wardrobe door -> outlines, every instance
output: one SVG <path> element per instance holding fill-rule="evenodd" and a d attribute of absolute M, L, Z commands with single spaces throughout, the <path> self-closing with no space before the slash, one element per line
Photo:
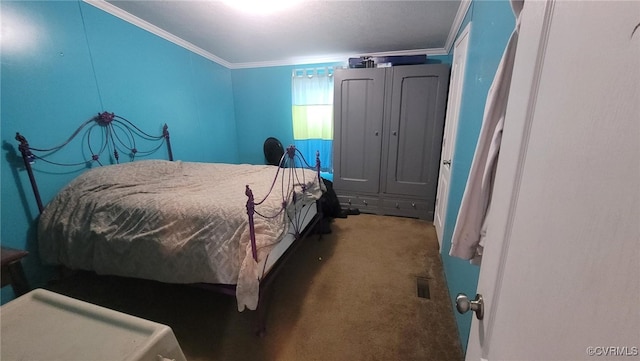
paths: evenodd
<path fill-rule="evenodd" d="M 388 157 L 386 163 L 386 177 L 384 193 L 413 196 L 435 202 L 435 198 L 440 158 L 449 75 L 449 66 L 444 64 L 401 66 L 393 68 L 393 83 L 388 138 Z"/>
<path fill-rule="evenodd" d="M 381 68 L 369 69 L 337 69 L 334 74 L 334 187 L 338 193 L 343 191 L 377 193 L 379 189 L 384 93 L 385 70 Z"/>

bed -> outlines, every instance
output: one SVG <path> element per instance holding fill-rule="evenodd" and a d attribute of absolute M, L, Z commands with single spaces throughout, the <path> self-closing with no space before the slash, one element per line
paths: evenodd
<path fill-rule="evenodd" d="M 268 286 L 299 241 L 310 233 L 323 214 L 317 204 L 325 189 L 319 173 L 319 157 L 313 170 L 294 147 L 287 148 L 279 166 L 190 162 L 174 160 L 167 125 L 163 127 L 161 135 L 155 136 L 145 133 L 129 121 L 112 113 L 103 112 L 85 122 L 61 145 L 46 149 L 31 147 L 25 137 L 18 133 L 16 137 L 40 212 L 38 227 L 39 254 L 44 264 L 60 265 L 73 270 L 86 270 L 102 274 L 153 280 L 167 283 L 192 284 L 235 295 L 240 312 L 246 308 L 257 311 L 257 331 L 263 335 L 265 330 L 264 299 L 267 295 Z M 61 189 L 45 207 L 42 203 L 33 169 L 33 163 L 42 161 L 56 165 L 65 165 L 50 160 L 51 156 L 70 144 L 75 137 L 83 138 L 88 159 L 70 165 L 84 165 L 90 168 Z M 139 158 L 156 153 L 164 143 L 167 147 L 168 160 Z M 139 149 L 138 137 L 151 145 L 145 152 Z M 121 161 L 122 153 L 129 157 L 128 162 Z"/>

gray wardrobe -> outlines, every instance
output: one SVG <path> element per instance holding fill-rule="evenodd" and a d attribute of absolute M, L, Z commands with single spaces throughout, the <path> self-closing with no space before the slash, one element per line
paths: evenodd
<path fill-rule="evenodd" d="M 383 68 L 337 69 L 334 74 L 334 187 L 343 208 L 358 208 L 361 212 L 412 217 L 433 220 L 437 184 L 449 78 L 449 66 L 444 64 L 426 64 Z"/>

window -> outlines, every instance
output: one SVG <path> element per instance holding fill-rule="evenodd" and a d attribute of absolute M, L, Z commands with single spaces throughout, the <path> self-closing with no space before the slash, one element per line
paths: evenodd
<path fill-rule="evenodd" d="M 316 151 L 320 151 L 321 171 L 332 173 L 333 112 L 333 68 L 317 68 L 313 69 L 297 69 L 292 72 L 292 114 L 294 143 L 310 165 L 315 165 Z"/>

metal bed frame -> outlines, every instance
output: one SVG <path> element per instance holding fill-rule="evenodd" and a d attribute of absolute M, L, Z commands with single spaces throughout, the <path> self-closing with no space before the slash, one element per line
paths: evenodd
<path fill-rule="evenodd" d="M 119 163 L 121 152 L 129 156 L 129 161 L 134 161 L 136 157 L 151 155 L 161 148 L 164 143 L 167 147 L 168 160 L 174 161 L 168 128 L 164 123 L 161 135 L 156 136 L 146 133 L 128 120 L 113 113 L 102 112 L 82 123 L 65 142 L 55 147 L 43 149 L 32 147 L 23 135 L 17 132 L 15 138 L 19 143 L 18 149 L 21 153 L 39 211 L 43 213 L 44 207 L 34 173 L 33 166 L 36 160 L 59 166 L 83 166 L 90 167 L 95 163 L 102 167 L 104 158 L 110 160 L 108 164 Z M 298 164 L 302 167 L 315 168 L 318 179 L 321 183 L 319 154 L 317 151 L 315 166 L 310 166 L 295 146 L 289 146 L 282 157 L 269 192 L 260 201 L 256 200 L 250 187 L 246 185 L 245 194 L 247 198 L 246 204 L 253 260 L 258 262 L 254 221 L 256 215 L 269 218 L 278 216 L 280 213 L 273 215 L 262 215 L 255 209 L 268 198 L 276 183 L 279 173 L 283 172 L 281 188 L 288 189 L 298 180 L 295 171 Z M 257 320 L 256 333 L 262 337 L 266 331 L 266 303 L 271 285 L 282 266 L 300 244 L 300 240 L 312 234 L 316 224 L 323 218 L 322 209 L 316 201 L 317 213 L 303 230 L 296 220 L 291 220 L 294 226 L 294 241 L 275 263 L 269 272 L 259 280 L 259 293 L 257 309 Z M 52 154 L 66 146 L 79 135 L 83 133 L 90 158 L 74 163 L 59 163 L 46 159 Z M 198 283 L 196 286 L 233 296 L 236 296 L 236 284 L 218 284 Z M 138 150 L 136 139 L 160 144 L 148 150 Z M 95 139 L 92 135 L 95 129 L 101 132 L 99 147 L 94 147 Z M 288 200 L 283 198 L 281 212 L 285 212 Z M 295 204 L 297 195 L 293 192 L 293 201 Z M 283 174 L 289 170 L 288 177 Z"/>

